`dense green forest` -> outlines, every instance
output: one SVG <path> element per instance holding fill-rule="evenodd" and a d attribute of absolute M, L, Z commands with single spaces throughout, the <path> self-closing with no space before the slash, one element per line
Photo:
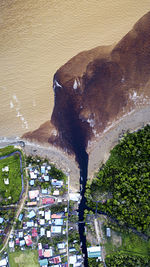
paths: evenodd
<path fill-rule="evenodd" d="M 133 133 L 127 133 L 111 151 L 110 156 L 106 164 L 102 166 L 93 181 L 87 183 L 86 194 L 87 202 L 88 206 L 95 210 L 96 206 L 96 202 L 94 201 L 101 200 L 98 204 L 98 210 L 106 212 L 109 215 L 117 219 L 121 225 L 125 225 L 133 227 L 140 231 L 150 235 L 149 225 L 150 227 L 150 127 L 148 124 L 147 126 Z"/>
<path fill-rule="evenodd" d="M 146 267 L 150 266 L 150 262 L 149 259 L 146 258 L 141 256 L 133 256 L 121 253 L 117 253 L 113 254 L 106 256 L 106 263 L 107 267 L 139 267 Z"/>

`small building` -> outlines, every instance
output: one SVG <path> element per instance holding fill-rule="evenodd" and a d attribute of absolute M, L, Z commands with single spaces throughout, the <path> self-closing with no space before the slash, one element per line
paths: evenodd
<path fill-rule="evenodd" d="M 71 263 L 74 267 L 77 261 L 77 256 L 75 255 L 71 256 L 69 258 L 70 265 Z M 94 266 L 93 265 L 93 267 L 94 267 Z"/>
<path fill-rule="evenodd" d="M 63 223 L 63 219 L 52 219 L 52 224 L 57 225 L 61 225 L 62 227 Z"/>
<path fill-rule="evenodd" d="M 9 167 L 8 166 L 4 166 L 6 167 L 2 168 L 2 172 L 8 172 L 9 171 Z"/>
<path fill-rule="evenodd" d="M 19 231 L 18 236 L 19 234 L 19 238 L 23 238 L 23 231 Z"/>
<path fill-rule="evenodd" d="M 46 170 L 45 166 L 43 166 L 45 165 L 41 166 L 41 173 L 44 174 L 45 174 Z"/>
<path fill-rule="evenodd" d="M 80 199 L 80 194 L 78 193 L 69 193 L 69 196 L 70 200 L 78 202 Z"/>
<path fill-rule="evenodd" d="M 4 267 L 7 266 L 7 259 L 5 258 L 1 260 L 0 261 L 0 267 Z"/>
<path fill-rule="evenodd" d="M 10 241 L 9 242 L 9 248 L 14 248 L 14 241 L 12 240 Z"/>
<path fill-rule="evenodd" d="M 61 233 L 61 226 L 51 226 L 51 233 L 53 234 L 55 234 L 58 233 L 56 234 Z"/>
<path fill-rule="evenodd" d="M 47 182 L 49 181 L 49 176 L 48 175 L 44 175 L 44 179 L 46 183 Z"/>
<path fill-rule="evenodd" d="M 18 218 L 19 221 L 21 222 L 23 218 L 23 214 L 21 212 Z"/>
<path fill-rule="evenodd" d="M 44 216 L 44 211 L 42 210 L 40 210 L 39 213 L 43 218 Z"/>
<path fill-rule="evenodd" d="M 106 229 L 106 233 L 107 237 L 111 237 L 111 232 L 110 228 L 107 227 Z"/>
<path fill-rule="evenodd" d="M 27 202 L 27 206 L 29 207 L 38 205 L 37 204 L 37 201 L 33 201 L 31 202 Z"/>
<path fill-rule="evenodd" d="M 18 239 L 17 237 L 15 241 L 16 245 L 19 245 L 20 243 L 19 237 Z"/>
<path fill-rule="evenodd" d="M 57 257 L 50 258 L 49 261 L 50 263 L 57 264 L 61 263 L 61 257 L 59 256 L 55 256 Z"/>
<path fill-rule="evenodd" d="M 0 218 L 0 223 L 1 225 L 4 221 L 4 220 L 1 216 Z"/>
<path fill-rule="evenodd" d="M 44 257 L 47 258 L 52 257 L 52 249 L 45 249 L 44 252 Z"/>
<path fill-rule="evenodd" d="M 42 189 L 42 194 L 48 194 L 48 190 L 46 189 Z"/>
<path fill-rule="evenodd" d="M 42 201 L 43 206 L 44 205 L 49 204 L 53 204 L 55 201 L 55 199 L 53 198 L 43 198 Z"/>
<path fill-rule="evenodd" d="M 29 192 L 29 197 L 31 200 L 37 198 L 39 195 L 39 190 L 32 190 L 30 191 Z"/>
<path fill-rule="evenodd" d="M 28 221 L 27 223 L 27 227 L 29 227 L 29 228 L 34 226 L 34 222 L 32 221 Z"/>
<path fill-rule="evenodd" d="M 38 243 L 38 248 L 39 250 L 42 249 L 42 243 Z"/>
<path fill-rule="evenodd" d="M 33 228 L 32 231 L 32 237 L 37 237 L 38 236 L 36 228 Z"/>
<path fill-rule="evenodd" d="M 59 190 L 54 190 L 53 195 L 55 196 L 59 196 Z"/>
<path fill-rule="evenodd" d="M 65 242 L 61 242 L 63 243 L 58 243 L 57 246 L 58 249 L 64 249 L 65 247 Z"/>
<path fill-rule="evenodd" d="M 29 182 L 31 186 L 33 186 L 35 182 L 33 181 L 35 180 L 30 180 L 30 182 Z"/>
<path fill-rule="evenodd" d="M 58 187 L 59 188 L 63 186 L 63 181 L 55 179 L 51 179 L 53 180 L 51 182 L 52 186 Z"/>
<path fill-rule="evenodd" d="M 92 247 L 88 247 L 87 249 L 89 259 L 90 258 L 101 258 L 101 247 L 99 246 L 94 246 Z"/>
<path fill-rule="evenodd" d="M 4 183 L 5 185 L 9 185 L 9 178 L 4 178 Z"/>
<path fill-rule="evenodd" d="M 51 216 L 51 211 L 49 210 L 50 211 L 45 211 L 45 220 L 50 220 Z"/>
<path fill-rule="evenodd" d="M 40 230 L 40 235 L 43 236 L 45 235 L 45 228 L 41 227 Z"/>
<path fill-rule="evenodd" d="M 21 247 L 25 245 L 25 240 L 21 239 L 23 240 L 20 240 L 20 245 Z"/>
<path fill-rule="evenodd" d="M 32 242 L 31 235 L 28 235 L 24 237 L 25 242 L 27 246 L 31 246 L 32 244 Z"/>
<path fill-rule="evenodd" d="M 51 217 L 53 219 L 61 219 L 62 217 L 62 213 L 58 213 L 60 214 L 52 214 Z"/>
<path fill-rule="evenodd" d="M 40 225 L 44 225 L 45 223 L 45 219 L 40 219 Z"/>
<path fill-rule="evenodd" d="M 38 252 L 39 257 L 42 258 L 44 256 L 43 253 L 43 249 L 39 249 Z"/>
<path fill-rule="evenodd" d="M 37 179 L 37 173 L 36 173 L 32 171 L 30 171 L 30 178 L 33 179 Z"/>
<path fill-rule="evenodd" d="M 49 239 L 51 237 L 51 233 L 48 229 L 46 232 L 46 235 Z"/>
<path fill-rule="evenodd" d="M 48 263 L 48 260 L 47 259 L 43 259 L 39 261 L 40 266 L 47 267 Z"/>
<path fill-rule="evenodd" d="M 30 219 L 34 218 L 36 215 L 35 211 L 33 210 L 31 210 L 28 215 L 27 217 Z"/>

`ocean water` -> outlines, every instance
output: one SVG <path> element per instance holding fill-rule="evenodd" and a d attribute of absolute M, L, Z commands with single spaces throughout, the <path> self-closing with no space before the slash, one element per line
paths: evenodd
<path fill-rule="evenodd" d="M 33 130 L 38 127 L 47 120 L 50 119 L 54 103 L 54 99 L 52 85 L 53 76 L 57 69 L 72 57 L 81 51 L 90 49 L 99 45 L 107 45 L 119 41 L 131 28 L 135 22 L 149 10 L 149 0 L 137 1 L 125 0 L 81 0 L 20 0 L 0 0 L 0 136 L 19 136 L 28 131 Z"/>

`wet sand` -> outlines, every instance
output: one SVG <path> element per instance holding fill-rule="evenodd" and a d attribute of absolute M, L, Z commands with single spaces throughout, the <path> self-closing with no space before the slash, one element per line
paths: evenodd
<path fill-rule="evenodd" d="M 105 133 L 101 134 L 95 141 L 91 142 L 91 143 L 88 148 L 89 159 L 88 172 L 88 176 L 91 180 L 92 179 L 95 172 L 98 171 L 99 167 L 104 163 L 105 163 L 108 158 L 110 154 L 110 150 L 118 143 L 120 135 L 122 135 L 122 131 L 127 131 L 128 129 L 131 133 L 132 132 L 144 126 L 145 125 L 150 123 L 150 105 L 134 110 L 128 114 L 112 124 L 109 128 L 105 130 Z"/>

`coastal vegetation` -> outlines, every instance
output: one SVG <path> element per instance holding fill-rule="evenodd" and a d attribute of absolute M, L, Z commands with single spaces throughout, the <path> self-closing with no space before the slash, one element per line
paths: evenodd
<path fill-rule="evenodd" d="M 86 193 L 87 203 L 90 208 L 99 212 L 103 212 L 112 217 L 121 225 L 125 225 L 133 228 L 150 236 L 150 164 L 150 126 L 148 125 L 141 130 L 131 133 L 126 133 L 119 143 L 111 150 L 109 158 L 105 165 L 102 166 L 96 176 L 91 183 L 88 181 L 86 189 Z"/>
<path fill-rule="evenodd" d="M 144 257 L 145 256 L 136 256 L 125 254 L 121 252 L 120 252 L 106 256 L 105 262 L 107 267 L 118 267 L 116 266 L 123 267 L 133 267 L 137 266 L 142 267 L 148 267 L 150 263 L 150 261 L 149 259 Z"/>

